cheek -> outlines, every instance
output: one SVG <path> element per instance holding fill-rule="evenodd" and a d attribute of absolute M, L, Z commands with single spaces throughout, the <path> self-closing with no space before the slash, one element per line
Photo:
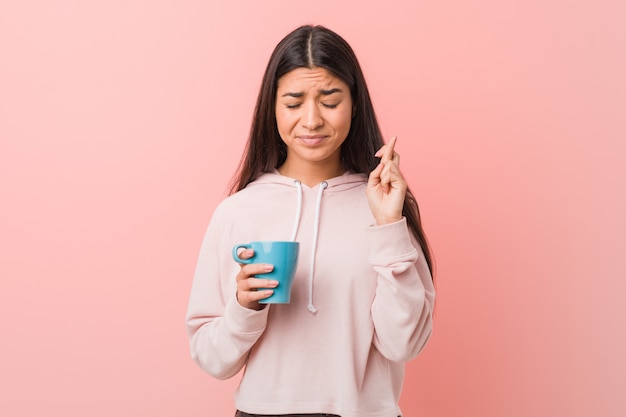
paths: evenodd
<path fill-rule="evenodd" d="M 276 112 L 276 121 L 279 132 L 287 132 L 291 130 L 292 121 L 288 114 L 287 114 L 278 110 Z"/>
<path fill-rule="evenodd" d="M 352 120 L 351 113 L 348 111 L 336 115 L 333 122 L 334 126 L 336 130 L 341 131 L 347 134 L 350 128 Z"/>

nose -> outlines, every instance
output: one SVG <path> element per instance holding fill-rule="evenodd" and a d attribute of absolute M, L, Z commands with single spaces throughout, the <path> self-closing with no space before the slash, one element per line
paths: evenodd
<path fill-rule="evenodd" d="M 302 121 L 303 126 L 310 130 L 314 130 L 318 128 L 323 125 L 323 118 L 321 117 L 320 110 L 317 105 L 317 103 L 309 102 L 304 107 L 304 112 L 303 116 Z"/>

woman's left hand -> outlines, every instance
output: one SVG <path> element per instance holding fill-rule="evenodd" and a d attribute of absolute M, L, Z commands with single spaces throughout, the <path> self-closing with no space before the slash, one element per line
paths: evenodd
<path fill-rule="evenodd" d="M 370 174 L 366 189 L 369 206 L 375 218 L 377 225 L 381 225 L 396 222 L 402 219 L 402 212 L 407 188 L 407 184 L 402 175 L 399 169 L 399 155 L 394 150 L 397 138 L 393 137 L 390 142 L 384 145 L 374 156 L 382 158 L 379 164 Z"/>

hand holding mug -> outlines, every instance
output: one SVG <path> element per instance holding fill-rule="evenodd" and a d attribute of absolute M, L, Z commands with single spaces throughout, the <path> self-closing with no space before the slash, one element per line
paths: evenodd
<path fill-rule="evenodd" d="M 269 264 L 247 263 L 240 263 L 241 268 L 236 277 L 237 287 L 237 300 L 242 307 L 257 310 L 263 309 L 264 305 L 259 304 L 259 300 L 269 297 L 273 294 L 273 289 L 278 285 L 278 281 L 272 279 L 256 278 L 255 275 L 267 273 L 273 271 L 273 265 Z M 251 259 L 254 255 L 254 249 L 245 249 L 237 255 L 243 260 Z"/>
<path fill-rule="evenodd" d="M 232 251 L 233 258 L 242 265 L 237 277 L 237 299 L 243 307 L 259 310 L 263 308 L 262 304 L 273 303 L 285 304 L 290 302 L 292 284 L 297 266 L 299 247 L 299 243 L 291 241 L 259 241 L 235 245 Z"/>

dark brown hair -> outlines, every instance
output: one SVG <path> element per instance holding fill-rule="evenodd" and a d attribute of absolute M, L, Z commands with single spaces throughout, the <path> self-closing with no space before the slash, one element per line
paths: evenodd
<path fill-rule="evenodd" d="M 249 138 L 231 189 L 231 194 L 244 188 L 261 174 L 275 170 L 285 162 L 287 155 L 287 149 L 278 132 L 275 114 L 275 104 L 278 81 L 282 76 L 297 68 L 324 68 L 339 78 L 349 86 L 354 107 L 353 116 L 349 133 L 341 148 L 341 157 L 345 168 L 353 172 L 369 174 L 377 165 L 379 161 L 374 155 L 384 144 L 380 130 L 362 71 L 353 50 L 343 38 L 325 27 L 306 25 L 296 29 L 280 41 L 272 53 L 263 78 L 254 113 Z M 417 202 L 410 190 L 407 190 L 403 211 L 410 229 L 419 243 L 432 274 L 432 264 L 431 255 L 421 223 Z"/>

